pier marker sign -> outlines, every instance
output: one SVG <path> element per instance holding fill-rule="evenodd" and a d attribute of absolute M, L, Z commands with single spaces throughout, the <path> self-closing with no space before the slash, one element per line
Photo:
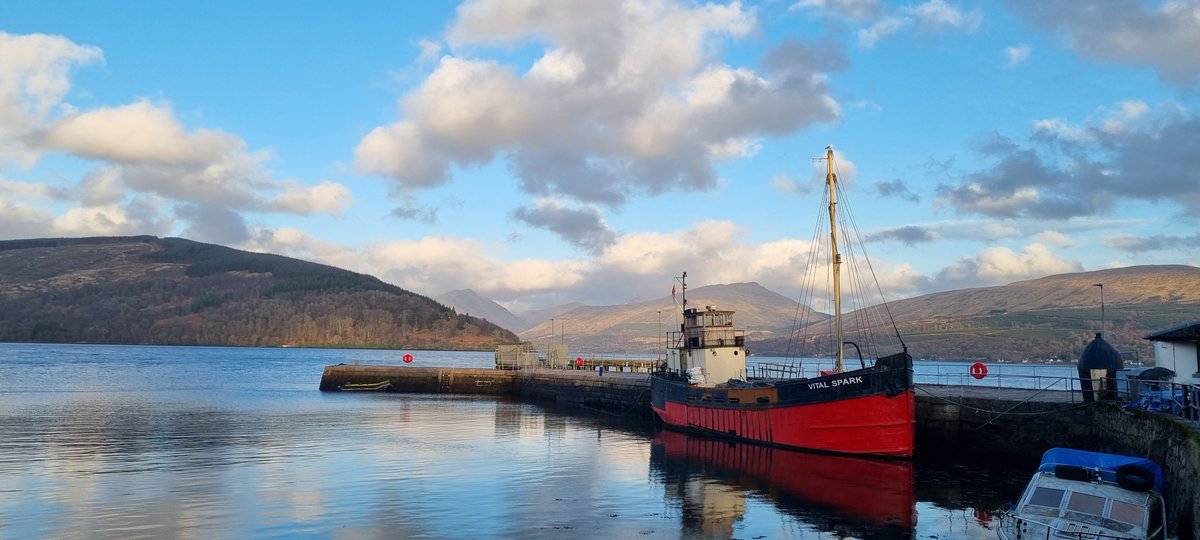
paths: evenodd
<path fill-rule="evenodd" d="M 988 370 L 986 365 L 981 362 L 976 362 L 970 366 L 970 373 L 973 378 L 978 379 L 982 379 L 987 376 Z"/>
<path fill-rule="evenodd" d="M 410 354 L 405 354 L 403 357 L 403 361 L 406 363 L 411 363 L 414 359 L 412 355 Z"/>

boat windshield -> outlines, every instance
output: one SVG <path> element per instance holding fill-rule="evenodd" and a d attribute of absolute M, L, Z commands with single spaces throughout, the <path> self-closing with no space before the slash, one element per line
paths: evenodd
<path fill-rule="evenodd" d="M 1061 489 L 1038 486 L 1028 500 L 1028 504 L 1050 508 L 1057 510 L 1061 505 L 1062 500 L 1066 491 Z"/>
<path fill-rule="evenodd" d="M 1109 516 L 1111 519 L 1130 524 L 1140 526 L 1145 523 L 1147 509 L 1143 506 L 1128 503 L 1123 501 L 1113 500 Z"/>
<path fill-rule="evenodd" d="M 1078 492 L 1072 492 L 1068 503 L 1067 510 L 1103 517 L 1106 498 L 1102 496 Z"/>

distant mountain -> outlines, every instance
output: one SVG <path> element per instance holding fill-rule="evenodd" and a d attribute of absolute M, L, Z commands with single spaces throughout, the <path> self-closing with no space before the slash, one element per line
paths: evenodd
<path fill-rule="evenodd" d="M 76 343 L 193 344 L 273 346 L 359 347 L 491 350 L 499 343 L 516 341 L 516 335 L 489 322 L 454 311 L 434 301 L 371 277 L 338 268 L 275 255 L 254 253 L 182 239 L 144 236 L 0 241 L 0 341 Z"/>
<path fill-rule="evenodd" d="M 520 313 L 518 316 L 529 324 L 527 329 L 565 314 L 577 309 L 589 307 L 585 304 L 576 302 L 554 306 L 547 308 L 525 311 Z"/>
<path fill-rule="evenodd" d="M 556 314 L 553 332 L 549 318 L 518 334 L 523 340 L 538 344 L 564 341 L 570 345 L 571 350 L 587 353 L 642 352 L 656 352 L 662 349 L 664 333 L 680 327 L 682 307 L 669 296 L 660 299 L 637 303 L 611 306 L 583 306 Z M 795 301 L 767 289 L 754 282 L 700 287 L 688 291 L 689 307 L 702 308 L 707 305 L 726 310 L 735 310 L 739 327 L 746 329 L 748 340 L 768 338 L 787 333 L 797 313 L 797 305 Z M 812 320 L 824 320 L 827 316 L 806 308 L 802 308 Z"/>
<path fill-rule="evenodd" d="M 1151 361 L 1151 343 L 1143 339 L 1146 334 L 1184 322 L 1200 319 L 1200 268 L 1183 265 L 1131 267 L 1051 276 L 999 286 L 942 292 L 892 302 L 887 305 L 909 350 L 916 358 L 1074 361 L 1100 328 L 1100 284 L 1104 284 L 1105 338 L 1130 360 Z M 651 301 L 611 306 L 554 307 L 534 317 L 524 314 L 534 325 L 519 333 L 521 339 L 540 345 L 564 340 L 574 352 L 602 354 L 629 352 L 657 352 L 663 348 L 663 334 L 678 327 L 681 306 L 668 297 Z M 781 356 L 797 353 L 791 333 L 795 330 L 819 345 L 831 325 L 829 318 L 752 282 L 701 287 L 688 291 L 690 306 L 735 310 L 737 324 L 747 332 L 748 347 L 759 356 Z M 846 327 L 854 329 L 857 321 L 882 319 L 883 305 L 846 314 Z M 813 322 L 803 329 L 793 329 L 793 322 L 807 320 Z M 892 327 L 874 329 L 882 334 L 894 335 Z M 555 318 L 553 333 L 550 318 Z"/>
<path fill-rule="evenodd" d="M 481 296 L 469 289 L 462 289 L 445 293 L 436 297 L 436 301 L 454 309 L 457 313 L 470 315 L 484 319 L 513 332 L 519 332 L 527 329 L 532 326 L 522 318 L 515 315 L 502 306 L 490 299 Z"/>
<path fill-rule="evenodd" d="M 1106 339 L 1131 360 L 1152 360 L 1151 343 L 1142 339 L 1150 332 L 1200 318 L 1200 268 L 1181 265 L 1159 266 L 1139 266 L 1050 276 L 1005 285 L 943 292 L 896 301 L 887 305 L 914 357 L 953 359 L 1057 360 L 1074 361 L 1101 328 L 1101 288 L 1095 285 L 1103 283 Z M 769 340 L 755 344 L 757 353 L 772 354 L 786 349 L 786 340 Z M 874 306 L 861 316 L 846 317 L 850 327 L 856 319 L 876 320 L 883 306 Z M 822 328 L 812 328 L 811 334 L 822 334 Z"/>

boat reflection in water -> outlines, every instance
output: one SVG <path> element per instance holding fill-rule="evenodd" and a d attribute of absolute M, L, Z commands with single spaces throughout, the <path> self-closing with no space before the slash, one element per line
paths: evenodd
<path fill-rule="evenodd" d="M 747 498 L 767 498 L 782 512 L 797 516 L 818 530 L 833 531 L 861 538 L 911 538 L 916 523 L 914 467 L 911 461 L 859 458 L 805 452 L 712 438 L 692 437 L 680 432 L 665 430 L 658 433 L 652 442 L 651 467 L 659 470 L 667 487 L 667 498 L 681 498 L 685 528 L 704 537 L 735 537 L 735 525 L 745 517 Z"/>

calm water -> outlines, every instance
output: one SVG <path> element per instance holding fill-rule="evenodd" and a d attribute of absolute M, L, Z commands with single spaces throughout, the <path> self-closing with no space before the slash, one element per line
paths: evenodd
<path fill-rule="evenodd" d="M 820 456 L 708 441 L 656 430 L 652 423 L 499 399 L 456 396 L 318 392 L 323 366 L 336 363 L 400 364 L 402 351 L 0 344 L 0 538 L 748 538 L 995 538 L 989 511 L 1018 495 L 1033 465 L 988 464 L 964 455 L 960 462 L 879 462 Z M 417 366 L 491 366 L 493 354 L 412 351 Z M 928 365 L 917 372 L 964 369 Z"/>

